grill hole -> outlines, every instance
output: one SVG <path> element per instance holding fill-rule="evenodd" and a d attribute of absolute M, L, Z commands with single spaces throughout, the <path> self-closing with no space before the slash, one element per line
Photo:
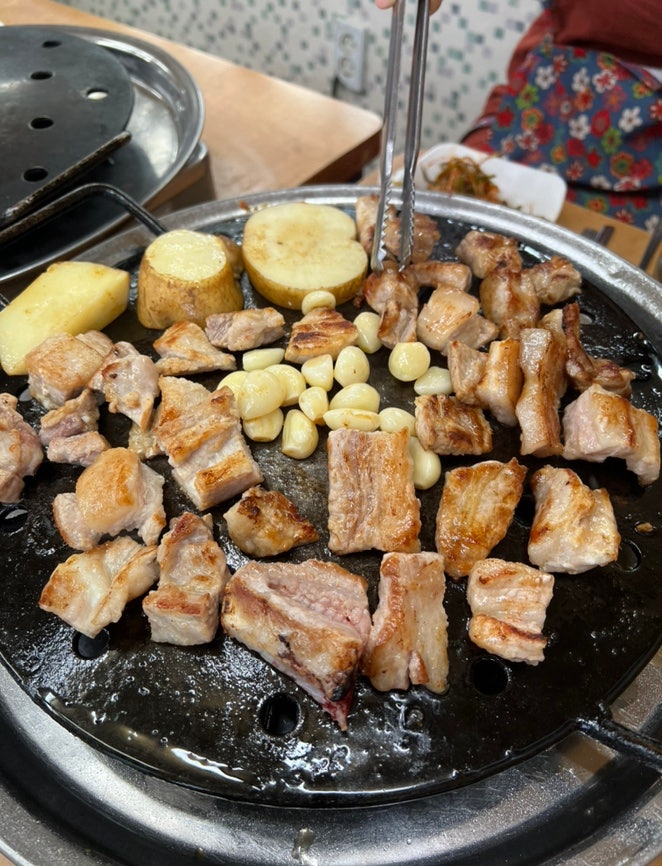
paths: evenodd
<path fill-rule="evenodd" d="M 643 557 L 641 550 L 636 544 L 628 539 L 626 539 L 621 543 L 617 560 L 617 564 L 624 572 L 633 572 L 639 569 L 641 565 Z"/>
<path fill-rule="evenodd" d="M 45 80 L 50 79 L 53 75 L 52 71 L 44 70 L 36 70 L 29 75 L 32 80 Z"/>
<path fill-rule="evenodd" d="M 29 125 L 33 129 L 43 129 L 50 128 L 54 122 L 52 118 L 45 116 L 40 116 L 33 118 Z"/>
<path fill-rule="evenodd" d="M 85 93 L 86 97 L 91 100 L 99 101 L 104 99 L 108 97 L 109 93 L 107 90 L 100 88 L 92 88 Z"/>
<path fill-rule="evenodd" d="M 60 40 L 52 39 L 48 39 L 50 40 L 46 40 L 42 43 L 42 47 L 47 48 L 53 48 L 58 47 L 62 44 Z"/>
<path fill-rule="evenodd" d="M 89 660 L 98 658 L 108 649 L 109 643 L 109 632 L 104 628 L 94 639 L 88 636 L 78 632 L 74 635 L 73 642 L 73 647 L 74 651 L 80 658 Z"/>
<path fill-rule="evenodd" d="M 265 700 L 260 709 L 259 719 L 264 731 L 272 735 L 280 736 L 290 733 L 296 728 L 299 720 L 300 711 L 298 703 L 295 699 L 284 693 L 278 693 Z"/>
<path fill-rule="evenodd" d="M 23 180 L 30 182 L 36 182 L 40 181 L 44 179 L 48 176 L 48 172 L 45 168 L 41 167 L 33 167 L 26 170 L 23 175 Z"/>
<path fill-rule="evenodd" d="M 526 528 L 531 528 L 535 512 L 535 501 L 532 494 L 524 492 L 516 506 L 514 518 L 517 523 Z"/>
<path fill-rule="evenodd" d="M 505 690 L 509 681 L 509 674 L 508 669 L 504 663 L 498 659 L 489 657 L 491 658 L 479 658 L 472 662 L 470 669 L 470 679 L 475 688 L 481 693 L 485 695 L 495 695 L 499 694 Z"/>
<path fill-rule="evenodd" d="M 27 509 L 22 506 L 7 506 L 0 511 L 0 530 L 7 534 L 12 534 L 22 529 L 26 522 L 28 514 Z"/>

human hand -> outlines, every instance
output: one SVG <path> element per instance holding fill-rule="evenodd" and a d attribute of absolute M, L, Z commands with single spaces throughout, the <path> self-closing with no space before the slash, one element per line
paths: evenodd
<path fill-rule="evenodd" d="M 375 0 L 376 6 L 380 9 L 387 9 L 392 8 L 395 4 L 396 0 Z M 430 12 L 433 13 L 438 10 L 441 4 L 441 0 L 430 0 Z"/>

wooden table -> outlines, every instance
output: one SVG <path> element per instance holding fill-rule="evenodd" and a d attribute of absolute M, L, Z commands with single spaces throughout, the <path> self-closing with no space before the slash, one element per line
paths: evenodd
<path fill-rule="evenodd" d="M 209 151 L 211 177 L 216 198 L 232 198 L 254 192 L 292 187 L 310 183 L 350 182 L 359 177 L 362 169 L 378 153 L 381 118 L 371 112 L 304 88 L 239 66 L 228 61 L 137 29 L 48 0 L 0 0 L 0 22 L 6 25 L 27 24 L 81 26 L 123 33 L 156 45 L 178 60 L 193 76 L 203 95 L 206 113 L 202 139 Z"/>

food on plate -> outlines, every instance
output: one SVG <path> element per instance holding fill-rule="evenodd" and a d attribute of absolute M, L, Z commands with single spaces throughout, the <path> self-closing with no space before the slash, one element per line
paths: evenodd
<path fill-rule="evenodd" d="M 236 369 L 235 357 L 219 350 L 212 345 L 203 329 L 195 323 L 186 321 L 173 324 L 152 344 L 160 356 L 155 365 L 159 375 L 191 375 L 218 370 L 223 371 L 231 371 Z"/>
<path fill-rule="evenodd" d="M 239 501 L 224 513 L 230 539 L 244 552 L 253 557 L 262 558 L 285 553 L 293 548 L 319 540 L 319 534 L 311 522 L 304 517 L 294 503 L 279 491 L 265 489 L 261 486 L 256 486 L 244 491 Z"/>
<path fill-rule="evenodd" d="M 151 242 L 143 253 L 138 274 L 136 312 L 141 325 L 151 329 L 164 329 L 179 321 L 192 321 L 203 327 L 208 316 L 214 313 L 241 309 L 244 304 L 242 292 L 236 281 L 225 241 L 217 235 L 183 229 L 178 229 L 164 233 Z"/>
<path fill-rule="evenodd" d="M 355 325 L 337 311 L 329 308 L 315 308 L 293 324 L 284 357 L 287 362 L 301 365 L 310 359 L 324 355 L 330 355 L 332 360 L 336 359 L 344 347 L 356 345 L 358 338 L 358 331 Z"/>
<path fill-rule="evenodd" d="M 595 462 L 603 462 L 609 457 L 624 459 L 628 469 L 634 473 L 642 486 L 649 485 L 658 479 L 660 472 L 660 445 L 657 418 L 645 410 L 634 407 L 627 398 L 607 391 L 599 385 L 593 384 L 565 408 L 563 415 L 563 431 L 564 435 L 563 456 L 569 460 L 585 460 Z"/>
<path fill-rule="evenodd" d="M 102 394 L 110 412 L 123 414 L 141 429 L 146 430 L 150 424 L 156 399 L 159 394 L 159 373 L 151 357 L 141 353 L 129 342 L 121 341 L 114 344 L 99 368 L 88 382 L 88 387 Z"/>
<path fill-rule="evenodd" d="M 553 575 L 522 563 L 510 562 L 495 558 L 487 558 L 476 563 L 469 574 L 467 585 L 467 596 L 472 615 L 469 624 L 469 638 L 478 646 L 494 654 L 511 661 L 536 665 L 544 659 L 544 651 L 547 644 L 543 631 L 547 608 L 553 595 L 554 581 Z"/>
<path fill-rule="evenodd" d="M 272 303 L 290 309 L 300 309 L 304 298 L 310 292 L 322 290 L 332 293 L 338 303 L 343 303 L 357 294 L 366 275 L 368 263 L 366 252 L 356 238 L 356 224 L 353 218 L 340 209 L 327 205 L 294 202 L 267 207 L 252 214 L 245 224 L 242 245 L 244 263 L 249 279 L 257 291 Z"/>
<path fill-rule="evenodd" d="M 61 332 L 50 336 L 33 348 L 26 356 L 26 369 L 30 394 L 45 408 L 49 410 L 62 406 L 66 401 L 76 397 L 84 390 L 111 350 L 113 343 L 108 337 L 100 332 L 87 332 L 77 335 Z"/>
<path fill-rule="evenodd" d="M 495 203 L 503 203 L 500 191 L 498 187 L 477 161 L 467 156 L 459 156 L 446 160 L 433 176 L 426 177 L 427 186 L 429 190 L 443 193 L 464 195 Z"/>
<path fill-rule="evenodd" d="M 8 375 L 21 375 L 27 372 L 26 355 L 51 335 L 63 333 L 74 335 L 93 330 L 102 330 L 123 312 L 128 306 L 130 277 L 128 272 L 91 262 L 63 261 L 52 264 L 0 312 L 0 363 Z"/>
<path fill-rule="evenodd" d="M 240 493 L 264 479 L 243 436 L 236 401 L 231 389 L 224 387 L 210 393 L 204 385 L 176 377 L 162 377 L 160 381 L 161 391 L 161 408 L 152 429 L 155 440 L 168 457 L 174 478 L 197 508 L 203 511 Z"/>
<path fill-rule="evenodd" d="M 418 552 L 420 548 L 419 534 L 421 525 L 419 500 L 415 496 L 412 459 L 408 449 L 409 433 L 406 428 L 390 434 L 382 431 L 367 432 L 341 428 L 330 432 L 327 441 L 327 459 L 329 484 L 328 513 L 329 548 L 333 553 L 342 554 L 373 549 L 389 552 Z"/>
<path fill-rule="evenodd" d="M 522 269 L 522 260 L 517 240 L 498 233 L 483 230 L 473 229 L 468 232 L 456 247 L 455 252 L 458 259 L 469 266 L 473 274 L 480 279 L 484 279 L 490 271 L 502 263 L 511 269 L 516 271 Z"/>
<path fill-rule="evenodd" d="M 578 574 L 595 567 L 605 565 L 617 559 L 621 540 L 609 495 L 605 488 L 592 489 L 585 485 L 574 471 L 567 468 L 544 466 L 532 475 L 530 482 L 535 499 L 535 511 L 528 544 L 528 554 L 530 562 L 546 571 Z"/>
<path fill-rule="evenodd" d="M 219 627 L 220 601 L 223 589 L 230 576 L 224 553 L 213 537 L 213 524 L 210 514 L 201 517 L 190 512 L 185 512 L 178 517 L 173 518 L 157 549 L 156 559 L 159 569 L 158 585 L 143 598 L 142 607 L 149 622 L 152 641 L 187 646 L 208 643 L 214 638 Z"/>
<path fill-rule="evenodd" d="M 526 475 L 526 468 L 513 457 L 508 463 L 492 460 L 483 461 L 471 466 L 459 466 L 447 472 L 436 519 L 435 541 L 438 552 L 443 556 L 446 573 L 456 580 L 467 575 L 477 562 L 488 557 L 492 550 L 505 536 L 514 516 L 516 507 L 520 500 Z"/>
<path fill-rule="evenodd" d="M 166 522 L 163 501 L 164 477 L 141 462 L 135 453 L 123 447 L 115 447 L 102 452 L 92 464 L 85 469 L 78 478 L 74 492 L 57 493 L 53 503 L 53 512 L 56 525 L 66 543 L 74 549 L 85 550 L 95 546 L 104 535 L 115 536 L 122 532 L 136 530 L 146 545 L 155 544 Z"/>
<path fill-rule="evenodd" d="M 493 435 L 491 426 L 480 407 L 464 405 L 456 397 L 442 394 L 419 395 L 415 400 L 415 430 L 417 438 L 424 448 L 441 455 L 479 455 L 490 451 L 492 447 Z"/>
<path fill-rule="evenodd" d="M 157 581 L 156 545 L 145 546 L 127 536 L 122 536 L 84 552 L 72 554 L 66 561 L 56 566 L 40 595 L 39 608 L 58 616 L 79 632 L 93 639 L 107 626 L 119 620 L 128 602 L 144 594 Z"/>
<path fill-rule="evenodd" d="M 440 237 L 439 229 L 434 219 L 422 213 L 416 212 L 414 216 L 414 229 L 412 239 L 413 243 L 411 255 L 411 261 L 415 263 L 429 259 L 436 243 Z M 356 204 L 356 223 L 359 234 L 359 240 L 369 257 L 372 253 L 378 205 L 378 199 L 375 194 L 358 197 Z M 390 204 L 385 214 L 385 224 L 384 243 L 387 254 L 394 259 L 398 259 L 401 237 L 401 223 L 394 207 Z"/>
<path fill-rule="evenodd" d="M 521 432 L 521 455 L 532 454 L 538 457 L 546 457 L 561 454 L 563 447 L 560 434 L 561 426 L 559 411 L 561 398 L 565 392 L 567 383 L 565 372 L 565 355 L 563 343 L 547 328 L 525 328 L 520 335 L 520 364 L 524 378 L 522 390 L 515 409 Z"/>
<path fill-rule="evenodd" d="M 285 320 L 283 314 L 272 307 L 237 310 L 233 312 L 217 313 L 208 316 L 205 325 L 206 335 L 213 346 L 231 351 L 245 351 L 272 343 L 281 338 L 285 332 Z"/>
<path fill-rule="evenodd" d="M 24 488 L 24 477 L 34 475 L 43 460 L 43 449 L 38 435 L 17 410 L 18 400 L 14 395 L 3 392 L 0 396 L 0 503 L 15 503 L 19 501 Z"/>
<path fill-rule="evenodd" d="M 428 552 L 415 553 L 387 553 L 381 560 L 378 590 L 379 601 L 372 618 L 372 624 L 362 664 L 362 672 L 377 690 L 408 689 L 411 684 L 420 685 L 435 693 L 442 693 L 447 689 L 449 668 L 448 653 L 447 617 L 443 604 L 445 589 L 444 561 L 442 556 Z"/>
<path fill-rule="evenodd" d="M 238 568 L 223 592 L 221 622 L 225 632 L 259 654 L 277 669 L 291 677 L 327 711 L 342 730 L 347 730 L 347 716 L 352 699 L 355 681 L 370 629 L 370 616 L 365 579 L 335 564 L 311 559 L 300 563 L 250 562 Z"/>

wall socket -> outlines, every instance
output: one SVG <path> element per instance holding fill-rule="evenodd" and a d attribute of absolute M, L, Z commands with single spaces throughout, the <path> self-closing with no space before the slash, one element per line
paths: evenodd
<path fill-rule="evenodd" d="M 335 22 L 334 39 L 334 52 L 335 74 L 337 82 L 356 93 L 364 92 L 366 35 L 366 28 L 361 24 L 357 24 L 346 18 L 336 18 Z"/>

